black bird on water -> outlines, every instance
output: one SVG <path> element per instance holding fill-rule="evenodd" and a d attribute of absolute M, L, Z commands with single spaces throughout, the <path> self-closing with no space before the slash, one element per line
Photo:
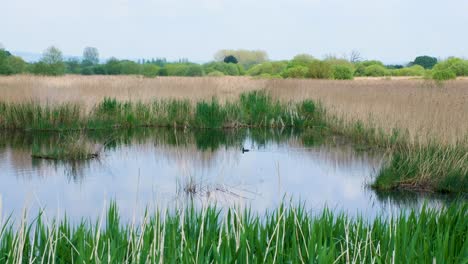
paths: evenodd
<path fill-rule="evenodd" d="M 249 152 L 250 150 L 249 149 L 245 149 L 243 146 L 242 149 L 241 148 L 243 155 L 245 152 Z"/>

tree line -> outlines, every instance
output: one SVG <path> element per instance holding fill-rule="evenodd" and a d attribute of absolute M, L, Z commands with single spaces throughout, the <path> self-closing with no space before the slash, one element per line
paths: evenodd
<path fill-rule="evenodd" d="M 174 62 L 168 62 L 165 58 L 132 60 L 120 60 L 116 58 L 111 58 L 101 64 L 98 50 L 93 47 L 85 47 L 82 59 L 72 58 L 65 60 L 63 54 L 58 48 L 51 46 L 44 51 L 41 58 L 38 62 L 28 63 L 21 58 L 0 47 L 0 75 L 7 75 L 27 73 L 39 75 L 57 76 L 67 74 L 96 75 L 142 75 L 147 77 L 166 76 L 239 76 L 243 75 L 267 78 L 305 78 L 328 79 L 352 79 L 357 76 L 381 77 L 386 76 L 422 76 L 439 80 L 453 79 L 459 76 L 468 76 L 468 60 L 453 57 L 440 61 L 436 57 L 426 56 L 419 56 L 407 65 L 386 65 L 376 60 L 362 60 L 359 53 L 354 51 L 347 57 L 328 56 L 321 60 L 307 54 L 298 54 L 292 60 L 270 61 L 266 52 L 258 50 L 219 50 L 214 57 L 214 61 L 202 64 L 194 63 L 185 58 Z"/>

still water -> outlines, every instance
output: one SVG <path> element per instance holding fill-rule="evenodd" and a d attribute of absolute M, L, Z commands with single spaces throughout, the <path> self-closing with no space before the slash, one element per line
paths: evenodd
<path fill-rule="evenodd" d="M 30 158 L 33 147 L 50 147 L 63 137 L 57 133 L 32 133 L 0 132 L 0 206 L 3 216 L 11 214 L 18 217 L 26 207 L 30 215 L 35 215 L 41 207 L 50 216 L 67 214 L 70 218 L 77 220 L 83 218 L 95 219 L 111 201 L 115 200 L 124 219 L 140 214 L 146 207 L 174 209 L 193 202 L 197 205 L 214 204 L 220 207 L 234 206 L 247 207 L 262 214 L 267 210 L 273 209 L 284 201 L 304 204 L 311 211 L 320 211 L 325 207 L 371 218 L 380 213 L 391 214 L 401 209 L 420 208 L 425 201 L 431 206 L 439 206 L 451 199 L 420 194 L 389 194 L 377 193 L 368 187 L 385 160 L 384 153 L 356 151 L 351 145 L 336 137 L 324 140 L 311 133 L 291 130 L 237 130 L 223 131 L 219 130 L 177 131 L 169 129 L 140 129 L 116 132 L 110 131 L 87 132 L 84 136 L 91 142 L 106 144 L 99 158 L 82 162 L 62 162 Z"/>

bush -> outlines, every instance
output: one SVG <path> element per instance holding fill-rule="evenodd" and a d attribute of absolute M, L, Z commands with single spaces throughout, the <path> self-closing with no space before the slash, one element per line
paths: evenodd
<path fill-rule="evenodd" d="M 268 74 L 269 75 L 279 75 L 285 70 L 287 66 L 287 62 L 281 61 L 277 61 L 279 62 L 267 62 L 260 64 L 254 66 L 247 71 L 247 74 L 251 76 L 256 76 Z"/>
<path fill-rule="evenodd" d="M 309 70 L 308 67 L 302 66 L 293 66 L 295 67 L 287 68 L 282 74 L 282 76 L 285 78 L 306 78 Z"/>
<path fill-rule="evenodd" d="M 354 70 L 352 67 L 344 65 L 333 65 L 333 77 L 334 79 L 343 80 L 349 80 L 353 79 L 354 75 Z"/>
<path fill-rule="evenodd" d="M 54 76 L 63 75 L 65 72 L 65 65 L 62 63 L 48 64 L 41 61 L 41 62 L 34 63 L 31 68 L 32 68 L 32 73 L 38 75 L 47 75 Z"/>
<path fill-rule="evenodd" d="M 241 70 L 242 66 L 237 64 L 221 62 L 212 62 L 203 65 L 204 72 L 208 74 L 215 71 L 221 72 L 224 75 L 236 76 L 241 75 Z"/>
<path fill-rule="evenodd" d="M 457 76 L 468 76 L 468 60 L 464 60 L 459 58 L 454 58 L 452 57 L 435 65 L 433 69 L 436 71 L 443 71 L 447 70 L 453 72 Z"/>
<path fill-rule="evenodd" d="M 124 61 L 120 61 L 120 74 L 129 75 L 131 75 L 140 74 L 141 68 L 140 70 L 140 65 L 133 61 L 126 60 Z"/>
<path fill-rule="evenodd" d="M 368 66 L 377 65 L 384 67 L 384 65 L 382 62 L 374 60 L 369 60 L 371 61 L 366 61 L 360 62 L 356 64 L 355 76 L 366 76 L 365 74 L 365 70 Z"/>
<path fill-rule="evenodd" d="M 321 79 L 331 79 L 333 76 L 333 71 L 332 66 L 329 62 L 323 61 L 315 60 L 308 65 L 308 77 L 312 78 Z"/>
<path fill-rule="evenodd" d="M 106 73 L 112 75 L 116 75 L 121 74 L 121 65 L 119 61 L 115 58 L 110 58 L 106 63 L 104 67 L 105 67 L 105 69 Z"/>
<path fill-rule="evenodd" d="M 187 66 L 184 76 L 203 76 L 204 74 L 202 66 L 196 64 L 192 64 Z"/>
<path fill-rule="evenodd" d="M 160 70 L 160 67 L 156 65 L 152 64 L 144 64 L 142 67 L 142 75 L 146 77 L 154 77 L 158 75 Z"/>
<path fill-rule="evenodd" d="M 456 74 L 452 71 L 448 69 L 436 69 L 433 71 L 432 78 L 438 81 L 450 80 L 451 79 L 456 79 Z"/>
<path fill-rule="evenodd" d="M 226 75 L 222 72 L 218 71 L 213 71 L 209 73 L 208 72 L 207 76 L 214 77 L 221 77 Z"/>
<path fill-rule="evenodd" d="M 393 75 L 398 76 L 424 76 L 425 74 L 425 68 L 419 65 L 414 65 L 414 66 L 402 68 L 400 69 L 396 69 L 392 71 Z"/>
<path fill-rule="evenodd" d="M 311 63 L 316 60 L 314 57 L 308 54 L 298 54 L 292 59 L 290 63 L 292 67 L 297 66 L 307 66 Z"/>
<path fill-rule="evenodd" d="M 383 76 L 389 75 L 389 71 L 383 66 L 381 65 L 376 64 L 368 66 L 364 69 L 364 76 L 378 77 Z"/>
<path fill-rule="evenodd" d="M 166 64 L 165 68 L 167 69 L 167 76 L 202 76 L 203 74 L 203 68 L 199 65 L 188 63 L 173 63 L 169 64 Z"/>
<path fill-rule="evenodd" d="M 81 74 L 84 75 L 92 75 L 94 74 L 93 67 L 89 66 L 87 67 L 83 67 L 81 70 Z"/>
<path fill-rule="evenodd" d="M 20 57 L 13 56 L 8 53 L 5 51 L 0 50 L 0 76 L 1 74 L 5 75 L 16 74 L 20 73 L 25 72 L 27 67 L 27 63 L 23 61 Z"/>

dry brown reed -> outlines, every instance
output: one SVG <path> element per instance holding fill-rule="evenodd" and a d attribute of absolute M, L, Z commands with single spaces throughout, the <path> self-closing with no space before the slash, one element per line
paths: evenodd
<path fill-rule="evenodd" d="M 43 77 L 24 75 L 0 77 L 0 101 L 13 102 L 22 102 L 30 100 L 53 103 L 60 102 L 78 102 L 90 107 L 101 101 L 104 97 L 111 97 L 121 100 L 147 100 L 171 98 L 188 98 L 195 101 L 217 97 L 222 101 L 235 99 L 243 92 L 259 89 L 266 89 L 276 98 L 296 101 L 308 98 L 320 100 L 330 113 L 342 118 L 346 121 L 361 120 L 388 131 L 395 127 L 408 130 L 411 140 L 425 142 L 434 138 L 442 142 L 449 143 L 466 140 L 468 131 L 468 79 L 460 79 L 439 84 L 423 79 L 394 78 L 390 80 L 379 78 L 364 78 L 348 81 L 297 79 L 277 80 L 255 79 L 247 77 L 169 77 L 147 78 L 136 76 L 79 76 Z"/>

